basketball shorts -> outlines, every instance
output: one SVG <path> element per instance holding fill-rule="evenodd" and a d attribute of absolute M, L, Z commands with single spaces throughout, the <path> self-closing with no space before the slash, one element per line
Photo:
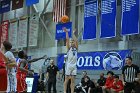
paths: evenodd
<path fill-rule="evenodd" d="M 69 64 L 67 64 L 65 68 L 65 75 L 77 75 L 77 69 L 76 65 L 71 64 L 73 65 Z"/>

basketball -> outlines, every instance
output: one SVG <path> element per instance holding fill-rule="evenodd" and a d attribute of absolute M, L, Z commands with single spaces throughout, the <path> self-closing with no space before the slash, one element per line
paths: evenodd
<path fill-rule="evenodd" d="M 69 17 L 66 15 L 65 15 L 61 17 L 61 21 L 62 23 L 66 23 L 69 22 Z"/>

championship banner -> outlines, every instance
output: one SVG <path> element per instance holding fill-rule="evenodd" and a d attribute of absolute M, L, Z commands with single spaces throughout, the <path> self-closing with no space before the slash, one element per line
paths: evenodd
<path fill-rule="evenodd" d="M 139 15 L 140 17 L 139 13 L 140 15 L 139 10 L 139 4 L 140 0 L 130 0 L 132 1 L 128 0 L 122 0 L 122 30 L 121 34 L 124 35 L 128 35 L 139 34 L 139 25 L 138 27 L 139 23 Z"/>
<path fill-rule="evenodd" d="M 28 19 L 26 18 L 22 19 L 21 18 L 19 22 L 18 35 L 18 47 L 21 48 L 28 46 L 27 45 L 27 33 Z"/>
<path fill-rule="evenodd" d="M 3 21 L 1 25 L 1 45 L 4 41 L 8 40 L 8 33 L 9 21 L 7 20 L 8 21 Z"/>
<path fill-rule="evenodd" d="M 121 70 L 125 63 L 125 59 L 126 57 L 131 55 L 132 51 L 133 50 L 122 50 L 118 51 L 110 51 L 94 52 L 84 52 L 78 53 L 77 66 L 78 70 Z M 64 60 L 64 54 L 59 54 L 57 58 L 57 66 L 60 68 L 58 69 L 62 69 L 63 64 Z"/>
<path fill-rule="evenodd" d="M 57 24 L 56 27 L 56 32 L 55 39 L 58 39 L 56 40 L 61 39 L 63 39 L 61 38 L 66 39 L 66 34 L 63 30 L 63 27 L 66 27 L 68 31 L 69 37 L 72 37 L 71 33 L 72 35 L 72 22 L 67 22 L 69 23 L 60 24 L 62 23 Z"/>
<path fill-rule="evenodd" d="M 116 1 L 118 0 L 102 0 L 101 3 L 101 25 L 100 38 L 109 38 L 117 36 L 116 35 L 116 10 L 117 2 Z"/>
<path fill-rule="evenodd" d="M 97 18 L 96 19 L 97 15 L 97 4 L 98 0 L 85 0 L 84 11 L 84 26 L 83 39 L 95 39 L 96 37 L 96 32 Z"/>
<path fill-rule="evenodd" d="M 10 11 L 11 0 L 0 0 L 0 13 L 4 13 Z"/>
<path fill-rule="evenodd" d="M 39 18 L 38 14 L 31 16 L 29 22 L 30 23 L 29 28 L 29 46 L 37 46 L 38 35 L 39 25 Z"/>
<path fill-rule="evenodd" d="M 39 3 L 39 0 L 26 0 L 26 6 L 33 6 L 31 5 L 35 4 Z"/>
<path fill-rule="evenodd" d="M 18 9 L 23 7 L 24 0 L 12 0 L 12 10 Z"/>
<path fill-rule="evenodd" d="M 12 47 L 13 49 L 18 48 L 17 42 L 18 43 L 17 39 L 19 38 L 17 38 L 18 34 L 17 31 L 18 27 L 18 23 L 16 19 L 15 21 L 11 21 L 10 24 L 9 37 L 9 41 L 12 45 Z"/>

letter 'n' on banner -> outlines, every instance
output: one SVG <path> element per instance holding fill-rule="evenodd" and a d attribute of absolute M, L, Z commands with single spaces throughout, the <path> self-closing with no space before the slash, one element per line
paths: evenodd
<path fill-rule="evenodd" d="M 131 0 L 131 3 L 130 0 L 122 0 L 122 30 L 121 34 L 124 35 L 125 35 L 139 34 L 139 19 L 140 15 L 138 14 L 140 14 L 139 9 L 140 0 Z"/>
<path fill-rule="evenodd" d="M 116 35 L 116 8 L 117 2 L 116 1 L 118 0 L 102 0 L 101 3 L 101 25 L 100 38 L 109 38 L 117 36 Z"/>
<path fill-rule="evenodd" d="M 98 0 L 85 0 L 84 9 L 84 26 L 83 39 L 95 39 L 96 37 L 96 32 L 97 18 L 97 5 L 98 1 L 97 3 Z"/>

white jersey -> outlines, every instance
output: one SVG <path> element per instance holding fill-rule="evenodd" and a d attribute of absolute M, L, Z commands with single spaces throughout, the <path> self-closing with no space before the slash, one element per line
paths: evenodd
<path fill-rule="evenodd" d="M 7 68 L 7 72 L 8 76 L 7 78 L 8 82 L 7 86 L 8 84 L 7 88 L 7 92 L 11 92 L 11 91 L 15 92 L 16 90 L 16 68 L 14 67 L 10 68 Z M 5 55 L 8 59 L 9 60 L 15 59 L 15 58 L 12 52 L 11 51 L 7 51 L 5 54 Z"/>
<path fill-rule="evenodd" d="M 71 47 L 67 53 L 68 58 L 67 61 L 69 64 L 76 65 L 77 61 L 77 49 L 72 47 Z"/>
<path fill-rule="evenodd" d="M 76 65 L 77 63 L 77 50 L 78 49 L 71 47 L 67 53 L 67 60 L 65 64 L 66 74 L 67 75 L 76 75 L 77 69 Z"/>

